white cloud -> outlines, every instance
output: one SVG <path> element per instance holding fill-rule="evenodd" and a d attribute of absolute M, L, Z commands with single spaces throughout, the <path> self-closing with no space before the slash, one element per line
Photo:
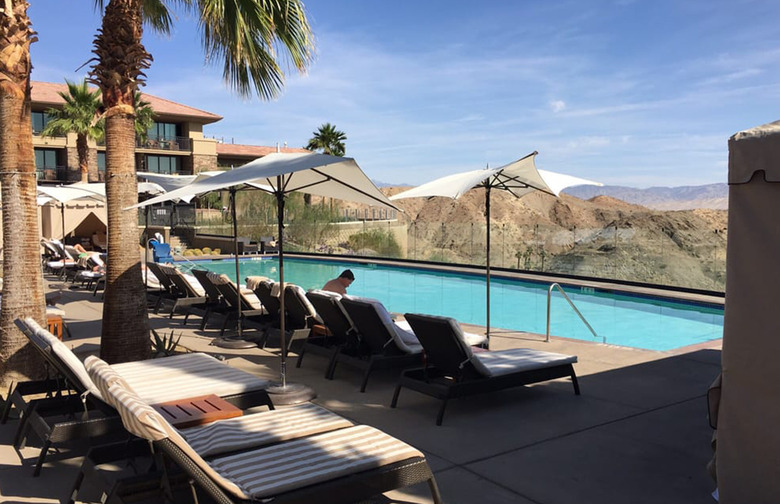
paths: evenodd
<path fill-rule="evenodd" d="M 550 102 L 550 106 L 553 112 L 556 113 L 563 111 L 566 107 L 566 103 L 564 101 L 560 100 L 557 100 Z"/>

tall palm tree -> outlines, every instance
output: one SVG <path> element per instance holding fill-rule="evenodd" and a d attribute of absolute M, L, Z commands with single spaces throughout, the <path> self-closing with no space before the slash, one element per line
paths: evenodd
<path fill-rule="evenodd" d="M 53 108 L 48 109 L 47 112 L 52 118 L 40 134 L 44 136 L 66 135 L 74 132 L 77 136 L 76 146 L 79 165 L 80 182 L 97 181 L 97 171 L 95 170 L 91 181 L 89 175 L 89 154 L 88 139 L 101 140 L 104 135 L 104 129 L 101 121 L 97 121 L 98 111 L 101 104 L 100 90 L 91 91 L 85 78 L 80 84 L 65 80 L 69 91 L 57 93 L 66 101 L 61 109 Z"/>
<path fill-rule="evenodd" d="M 313 136 L 307 144 L 306 149 L 336 156 L 344 156 L 345 152 L 345 146 L 344 141 L 348 139 L 344 132 L 337 130 L 335 126 L 329 123 L 325 123 L 319 127 L 317 131 L 313 132 Z"/>
<path fill-rule="evenodd" d="M 344 142 L 347 138 L 345 133 L 337 129 L 329 123 L 323 123 L 318 130 L 312 133 L 312 137 L 305 148 L 309 150 L 316 151 L 329 155 L 340 156 L 344 156 L 345 152 L 345 147 Z M 304 203 L 307 208 L 311 205 L 311 194 L 304 194 Z M 331 199 L 331 210 L 333 204 Z"/>
<path fill-rule="evenodd" d="M 94 42 L 95 63 L 89 77 L 102 91 L 106 123 L 106 185 L 109 233 L 107 278 L 103 314 L 101 357 L 110 362 L 136 360 L 149 356 L 149 326 L 138 251 L 139 237 L 135 211 L 122 211 L 137 201 L 134 155 L 133 100 L 138 84 L 142 84 L 152 59 L 142 44 L 143 23 L 162 33 L 169 32 L 173 19 L 167 5 L 176 4 L 198 16 L 204 50 L 208 60 L 223 60 L 223 78 L 241 95 L 249 95 L 254 90 L 262 99 L 275 97 L 283 86 L 284 74 L 277 60 L 280 50 L 297 70 L 304 71 L 311 58 L 313 45 L 311 32 L 301 0 L 277 0 L 273 2 L 257 0 L 121 0 L 110 0 L 106 6 L 101 28 Z M 96 0 L 96 5 L 102 8 L 105 0 Z"/>
<path fill-rule="evenodd" d="M 15 327 L 14 320 L 18 317 L 33 317 L 40 323 L 45 323 L 43 284 L 40 264 L 30 260 L 30 247 L 37 246 L 39 239 L 36 198 L 36 175 L 32 142 L 30 86 L 30 44 L 36 40 L 27 12 L 28 4 L 25 0 L 5 0 L 6 9 L 0 10 L 0 174 L 2 206 L 3 266 L 3 301 L 0 307 L 0 383 L 3 387 L 12 381 L 17 381 L 23 377 L 36 377 L 44 369 L 24 337 Z"/>

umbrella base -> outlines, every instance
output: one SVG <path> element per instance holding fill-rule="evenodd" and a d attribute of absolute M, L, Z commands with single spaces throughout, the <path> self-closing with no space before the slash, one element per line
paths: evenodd
<path fill-rule="evenodd" d="M 278 381 L 269 385 L 266 390 L 272 402 L 276 406 L 299 404 L 310 401 L 318 395 L 312 388 L 302 384 L 287 382 L 284 388 Z"/>
<path fill-rule="evenodd" d="M 211 345 L 213 345 L 221 348 L 238 349 L 242 349 L 257 348 L 257 342 L 249 340 L 241 339 L 233 337 L 227 338 L 219 338 L 212 341 Z"/>

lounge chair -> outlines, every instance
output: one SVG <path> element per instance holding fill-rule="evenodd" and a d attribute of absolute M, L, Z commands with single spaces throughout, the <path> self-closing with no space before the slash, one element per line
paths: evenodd
<path fill-rule="evenodd" d="M 171 309 L 170 316 L 172 319 L 177 310 L 183 309 L 185 315 L 184 324 L 193 310 L 204 318 L 209 310 L 210 299 L 206 295 L 204 288 L 200 285 L 195 277 L 190 277 L 186 276 L 174 267 L 165 265 L 159 265 L 160 270 L 166 275 L 173 285 L 177 296 Z"/>
<path fill-rule="evenodd" d="M 196 486 L 219 503 L 271 501 L 275 503 L 335 503 L 359 501 L 390 490 L 422 482 L 428 483 L 434 502 L 438 504 L 441 500 L 434 478 L 423 454 L 412 447 L 372 427 L 366 426 L 353 426 L 269 446 L 251 447 L 251 442 L 258 433 L 246 432 L 243 441 L 249 441 L 244 450 L 211 457 L 203 455 L 146 402 L 121 380 L 101 385 L 117 409 L 128 431 L 153 445 L 153 450 L 180 467 L 188 475 L 194 496 Z M 170 491 L 172 479 L 169 472 L 163 475 L 163 487 Z M 91 370 L 92 377 L 97 383 L 101 378 Z"/>
<path fill-rule="evenodd" d="M 165 300 L 174 301 L 178 297 L 175 286 L 166 273 L 161 269 L 161 265 L 155 262 L 148 262 L 146 265 L 147 269 L 152 273 L 159 283 L 159 289 L 150 294 L 156 295 L 156 297 L 153 308 L 154 313 L 159 313 L 159 310 Z"/>
<path fill-rule="evenodd" d="M 307 340 L 316 327 L 318 334 L 325 330 L 320 317 L 313 306 L 307 298 L 305 292 L 300 286 L 286 282 L 285 287 L 285 310 L 286 314 L 285 325 L 287 348 L 290 349 L 294 342 Z"/>
<path fill-rule="evenodd" d="M 265 236 L 260 238 L 260 252 L 266 254 L 277 253 L 279 252 L 278 245 L 276 241 L 273 236 Z"/>
<path fill-rule="evenodd" d="M 9 401 L 23 414 L 15 444 L 18 449 L 24 442 L 27 429 L 31 427 L 44 443 L 34 474 L 38 475 L 51 444 L 80 437 L 100 435 L 115 429 L 116 419 L 112 409 L 106 405 L 100 392 L 90 378 L 83 364 L 70 349 L 50 333 L 38 325 L 32 318 L 15 321 L 18 326 L 49 365 L 75 394 L 64 408 L 60 401 L 43 403 L 26 401 L 24 397 L 26 391 L 18 386 L 9 395 Z M 269 383 L 243 371 L 230 367 L 205 354 L 191 353 L 167 358 L 117 364 L 111 367 L 143 397 L 151 403 L 158 403 L 212 393 L 243 409 L 259 405 L 273 406 L 265 390 Z M 63 421 L 54 413 L 72 413 L 72 417 Z M 93 418 L 81 419 L 82 413 Z M 77 402 L 75 411 L 71 407 Z"/>
<path fill-rule="evenodd" d="M 237 315 L 236 308 L 240 302 L 241 308 L 242 325 L 245 327 L 252 327 L 262 332 L 261 341 L 261 345 L 264 341 L 265 337 L 265 332 L 272 322 L 272 318 L 264 308 L 259 300 L 250 292 L 246 292 L 240 288 L 225 274 L 219 274 L 212 272 L 207 272 L 206 276 L 218 290 L 222 296 L 222 298 L 228 307 L 223 325 L 219 336 L 223 336 L 228 324 L 232 321 L 236 320 Z"/>
<path fill-rule="evenodd" d="M 204 330 L 211 313 L 217 313 L 226 318 L 231 308 L 226 302 L 217 286 L 212 282 L 209 276 L 209 270 L 192 269 L 190 272 L 197 280 L 204 290 L 206 295 L 209 299 L 209 303 L 211 308 L 207 314 L 202 318 L 200 329 Z"/>
<path fill-rule="evenodd" d="M 318 290 L 311 290 L 305 295 L 321 318 L 328 332 L 325 336 L 312 336 L 304 342 L 298 356 L 296 367 L 300 367 L 303 361 L 304 355 L 309 351 L 325 356 L 329 358 L 325 374 L 326 378 L 331 376 L 332 369 L 338 352 L 346 345 L 353 349 L 350 353 L 354 354 L 360 343 L 357 330 L 339 302 L 342 296 L 333 292 Z"/>
<path fill-rule="evenodd" d="M 414 367 L 422 363 L 422 348 L 411 331 L 406 331 L 394 322 L 384 306 L 378 300 L 349 296 L 343 296 L 340 302 L 359 333 L 361 345 L 354 349 L 341 348 L 332 366 L 329 379 L 333 378 L 337 366 L 340 362 L 364 371 L 360 392 L 365 392 L 370 374 L 376 369 Z"/>
<path fill-rule="evenodd" d="M 523 348 L 498 351 L 472 352 L 471 346 L 467 343 L 459 324 L 453 318 L 414 314 L 405 314 L 406 318 L 425 349 L 426 360 L 423 368 L 406 370 L 402 373 L 392 399 L 391 407 L 396 408 L 401 387 L 405 387 L 442 400 L 435 425 L 441 425 L 445 409 L 449 399 L 498 390 L 565 377 L 571 377 L 575 395 L 581 394 L 573 365 L 578 357 Z"/>
<path fill-rule="evenodd" d="M 268 314 L 276 320 L 279 318 L 280 306 L 281 308 L 278 290 L 278 284 L 265 277 L 251 276 L 245 279 L 247 287 L 251 289 L 259 300 Z"/>

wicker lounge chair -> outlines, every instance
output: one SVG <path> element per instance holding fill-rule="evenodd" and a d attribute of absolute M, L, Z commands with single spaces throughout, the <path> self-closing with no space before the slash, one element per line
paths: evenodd
<path fill-rule="evenodd" d="M 205 318 L 209 308 L 209 304 L 219 304 L 219 301 L 211 302 L 204 289 L 197 281 L 194 277 L 189 278 L 174 267 L 165 265 L 158 265 L 159 269 L 166 275 L 173 285 L 174 293 L 177 296 L 171 309 L 170 318 L 180 309 L 185 313 L 184 324 L 192 312 L 196 313 Z"/>
<path fill-rule="evenodd" d="M 219 503 L 272 501 L 276 503 L 335 503 L 359 501 L 390 490 L 422 482 L 428 482 L 435 504 L 441 502 L 438 489 L 424 455 L 412 447 L 374 428 L 367 426 L 353 426 L 268 446 L 250 447 L 230 454 L 205 457 L 158 413 L 120 380 L 110 384 L 103 384 L 110 401 L 115 405 L 128 431 L 152 444 L 154 451 L 180 467 L 188 477 L 194 494 L 197 488 Z M 163 488 L 171 490 L 173 479 L 170 472 L 163 475 Z M 243 438 L 251 442 L 255 435 L 248 431 Z M 100 377 L 93 373 L 92 378 L 99 383 Z"/>
<path fill-rule="evenodd" d="M 237 315 L 236 310 L 237 305 L 241 303 L 242 326 L 255 328 L 263 333 L 260 339 L 260 344 L 264 344 L 266 329 L 271 325 L 273 318 L 264 308 L 259 300 L 251 293 L 238 288 L 234 282 L 225 274 L 219 274 L 212 272 L 207 272 L 206 276 L 218 290 L 222 296 L 222 298 L 228 307 L 223 325 L 221 329 L 220 336 L 224 335 L 225 330 L 230 322 L 236 320 Z"/>
<path fill-rule="evenodd" d="M 117 422 L 114 410 L 107 405 L 100 392 L 90 378 L 84 364 L 61 342 L 30 318 L 16 321 L 17 325 L 27 336 L 48 364 L 67 385 L 65 390 L 71 390 L 75 395 L 59 394 L 65 398 L 52 401 L 26 402 L 24 389 L 17 386 L 7 400 L 23 414 L 15 441 L 15 447 L 20 450 L 30 427 L 44 442 L 34 474 L 38 475 L 48 450 L 52 444 L 77 438 L 100 435 L 116 430 Z M 243 371 L 230 367 L 205 354 L 191 353 L 167 358 L 118 364 L 111 367 L 143 397 L 151 403 L 159 403 L 211 393 L 219 396 L 242 409 L 260 405 L 273 406 L 265 390 L 269 383 Z M 60 419 L 64 413 L 67 419 Z M 88 418 L 82 418 L 84 412 Z"/>
<path fill-rule="evenodd" d="M 191 272 L 203 288 L 207 297 L 208 297 L 211 308 L 204 316 L 201 322 L 200 330 L 204 330 L 209 318 L 212 313 L 218 313 L 223 317 L 227 317 L 231 307 L 227 304 L 218 288 L 212 281 L 207 270 L 192 269 Z"/>
<path fill-rule="evenodd" d="M 523 348 L 499 351 L 473 352 L 465 339 L 458 323 L 452 318 L 406 313 L 405 317 L 414 330 L 425 350 L 426 359 L 424 368 L 406 370 L 402 373 L 392 399 L 391 407 L 396 408 L 401 388 L 405 387 L 442 400 L 436 421 L 436 425 L 441 425 L 448 399 L 498 390 L 565 377 L 571 378 L 575 394 L 580 394 L 577 378 L 573 366 L 578 357 Z"/>

